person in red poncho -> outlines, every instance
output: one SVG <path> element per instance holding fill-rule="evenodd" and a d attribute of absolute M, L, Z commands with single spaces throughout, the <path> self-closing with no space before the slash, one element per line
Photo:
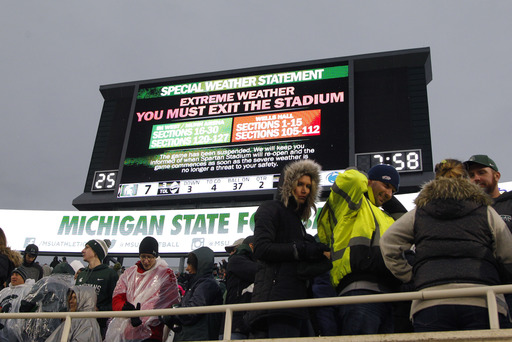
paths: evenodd
<path fill-rule="evenodd" d="M 127 269 L 120 277 L 113 294 L 112 306 L 114 311 L 129 310 L 145 310 L 169 308 L 180 301 L 176 277 L 165 261 L 158 256 L 158 241 L 152 237 L 145 237 L 140 244 L 139 249 L 140 260 L 133 266 Z M 114 318 L 108 328 L 105 340 L 110 342 L 119 341 L 162 341 L 164 324 L 154 315 L 153 317 Z"/>

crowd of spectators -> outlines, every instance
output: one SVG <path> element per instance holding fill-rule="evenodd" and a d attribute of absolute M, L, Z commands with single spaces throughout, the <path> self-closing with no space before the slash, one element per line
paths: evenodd
<path fill-rule="evenodd" d="M 452 159 L 443 160 L 435 166 L 435 179 L 424 185 L 415 201 L 416 207 L 408 212 L 395 196 L 400 186 L 400 175 L 394 167 L 382 164 L 373 167 L 366 173 L 356 169 L 349 169 L 338 175 L 322 210 L 316 213 L 319 190 L 321 166 L 311 160 L 301 160 L 289 164 L 283 169 L 276 198 L 262 203 L 256 212 L 254 234 L 237 240 L 224 248 L 229 257 L 216 264 L 213 251 L 207 247 L 201 247 L 188 253 L 186 271 L 175 274 L 159 253 L 158 240 L 146 236 L 139 244 L 139 259 L 134 266 L 125 268 L 119 261 L 109 266 L 109 240 L 94 239 L 85 243 L 82 258 L 85 264 L 55 257 L 49 265 L 40 266 L 37 261 L 39 250 L 35 244 L 28 244 L 22 254 L 9 248 L 4 232 L 0 227 L 0 312 L 131 311 L 328 297 L 367 295 L 405 291 L 464 288 L 512 283 L 511 195 L 498 190 L 500 174 L 494 161 L 486 155 L 474 155 L 465 162 Z M 396 303 L 368 303 L 321 307 L 247 311 L 233 313 L 231 339 L 351 335 L 479 329 L 489 328 L 486 300 L 475 297 L 457 299 L 421 300 Z M 223 339 L 224 314 L 216 313 L 152 317 L 73 319 L 69 341 L 167 341 L 190 341 Z M 60 341 L 65 324 L 59 319 L 2 319 L 0 313 L 0 341 Z M 501 328 L 512 328 L 510 312 L 511 295 L 496 295 Z M 311 237 L 304 223 L 317 214 L 318 234 Z"/>

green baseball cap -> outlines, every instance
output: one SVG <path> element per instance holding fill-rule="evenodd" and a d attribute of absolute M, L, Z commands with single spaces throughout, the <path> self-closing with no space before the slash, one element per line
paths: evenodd
<path fill-rule="evenodd" d="M 485 155 L 472 155 L 468 160 L 464 162 L 464 166 L 465 164 L 468 169 L 471 164 L 479 164 L 488 167 L 492 168 L 493 170 L 498 171 L 498 168 L 496 164 L 489 156 Z"/>

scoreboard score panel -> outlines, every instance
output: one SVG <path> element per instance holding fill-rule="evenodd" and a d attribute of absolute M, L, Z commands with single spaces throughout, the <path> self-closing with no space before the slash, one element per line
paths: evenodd
<path fill-rule="evenodd" d="M 426 86 L 430 80 L 430 49 L 417 49 L 313 61 L 109 85 L 100 87 L 105 101 L 84 192 L 72 202 L 79 209 L 119 209 L 136 206 L 162 208 L 175 204 L 186 204 L 234 202 L 238 205 L 272 198 L 277 188 L 280 172 L 287 163 L 302 159 L 313 159 L 322 166 L 322 191 L 327 192 L 336 174 L 353 165 L 365 171 L 378 162 L 394 165 L 402 175 L 401 191 L 414 190 L 432 174 L 432 158 Z M 384 85 L 374 90 L 376 84 Z"/>
<path fill-rule="evenodd" d="M 271 174 L 266 175 L 248 176 L 236 177 L 208 178 L 189 180 L 178 180 L 167 182 L 141 183 L 123 184 L 119 187 L 118 194 L 118 198 L 144 197 L 170 195 L 191 194 L 217 193 L 230 192 L 269 190 L 275 189 L 279 179 L 277 175 Z M 332 175 L 340 171 L 322 171 L 320 175 L 320 186 L 331 186 L 333 181 Z"/>
<path fill-rule="evenodd" d="M 177 180 L 169 182 L 142 183 L 122 184 L 119 189 L 118 197 L 122 198 L 133 197 L 143 197 L 167 195 L 189 194 L 210 193 L 238 191 L 247 191 L 263 189 L 273 189 L 274 179 L 274 175 L 260 175 L 258 176 L 233 177 L 186 180 Z"/>

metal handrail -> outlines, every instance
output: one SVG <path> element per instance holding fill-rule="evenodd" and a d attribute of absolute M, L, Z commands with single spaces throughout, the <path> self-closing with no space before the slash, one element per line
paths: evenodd
<path fill-rule="evenodd" d="M 340 297 L 331 297 L 310 299 L 234 304 L 229 304 L 198 307 L 176 308 L 148 310 L 122 311 L 63 312 L 10 313 L 0 313 L 0 318 L 19 319 L 44 318 L 59 318 L 66 319 L 61 341 L 65 342 L 68 339 L 72 318 L 86 318 L 135 317 L 181 315 L 216 313 L 225 312 L 224 341 L 231 340 L 232 312 L 241 311 L 268 310 L 277 309 L 344 305 L 351 304 L 421 300 L 466 297 L 486 297 L 490 324 L 490 329 L 494 330 L 499 329 L 498 308 L 495 295 L 502 293 L 512 293 L 512 285 L 498 285 L 496 286 L 482 286 L 456 289 L 434 290 L 425 290 L 413 292 L 407 292 Z"/>

